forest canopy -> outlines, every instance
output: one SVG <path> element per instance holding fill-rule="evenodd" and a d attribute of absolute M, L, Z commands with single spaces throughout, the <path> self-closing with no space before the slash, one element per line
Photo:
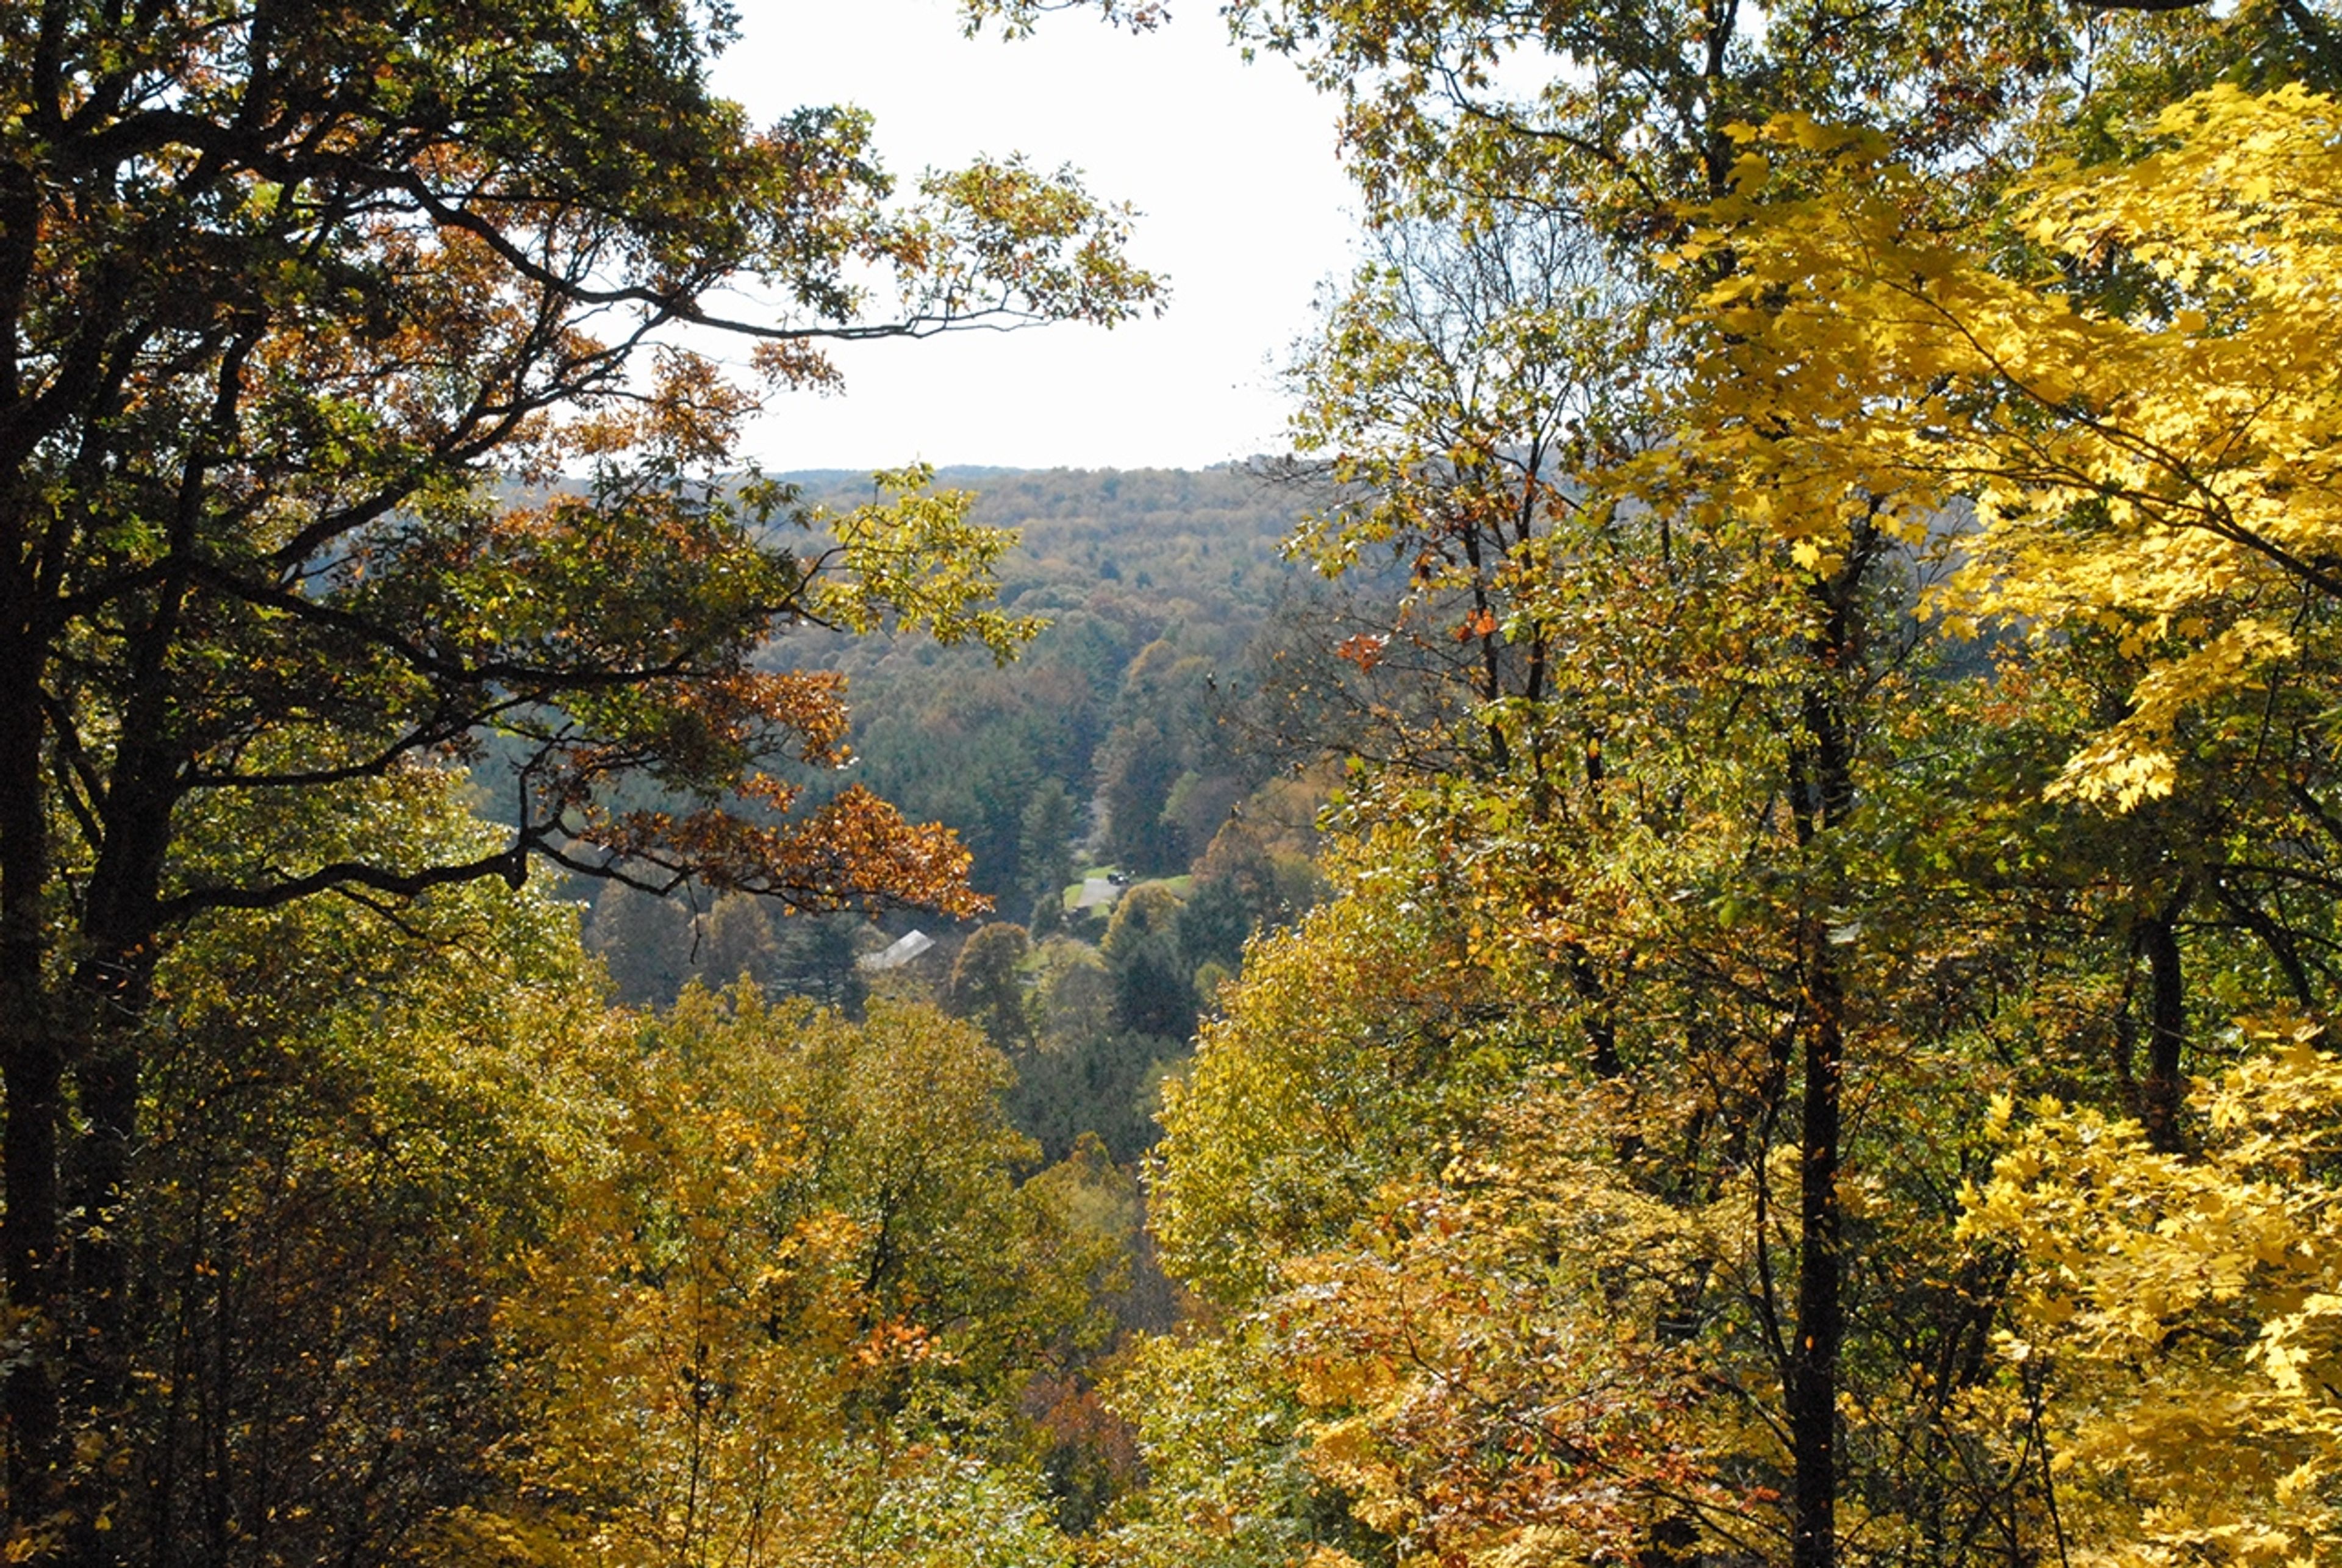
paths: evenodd
<path fill-rule="evenodd" d="M 2342 962 L 2334 367 L 2342 293 L 2342 25 L 2323 5 L 1509 5 L 1501 0 L 1232 0 L 1235 41 L 1321 89 L 1365 205 L 1361 247 L 1290 365 L 1290 451 L 1214 471 L 756 473 L 740 435 L 765 400 L 838 385 L 825 344 L 987 325 L 1110 325 L 1160 305 L 1122 208 L 1015 158 L 895 181 L 860 111 L 816 105 L 760 128 L 708 82 L 746 15 L 664 0 L 95 7 L 57 0 L 0 22 L 0 1407 L 6 1561 L 73 1564 L 827 1564 L 899 1568 L 2152 1568 L 2334 1563 L 2342 1489 L 2335 1007 Z M 967 0 L 961 20 L 1020 35 L 1081 9 L 1146 33 L 1160 5 Z"/>
<path fill-rule="evenodd" d="M 41 1543 L 91 1560 L 117 1511 L 110 1447 L 139 1388 L 125 1209 L 138 1193 L 157 965 L 181 935 L 215 917 L 340 896 L 402 928 L 407 903 L 490 878 L 520 886 L 535 861 L 662 888 L 689 877 L 826 908 L 857 899 L 973 909 L 958 846 L 856 790 L 793 819 L 785 767 L 836 762 L 846 718 L 836 680 L 757 667 L 751 656 L 789 623 L 908 624 L 1010 645 L 1015 626 L 983 608 L 996 542 L 935 501 L 858 510 L 818 553 L 791 547 L 781 493 L 732 471 L 732 437 L 762 391 L 830 381 L 824 340 L 1068 318 L 1110 323 L 1146 305 L 1156 285 L 1122 259 L 1123 216 L 1064 178 L 1006 162 L 930 175 L 899 201 L 856 111 L 816 106 L 759 129 L 706 85 L 733 19 L 721 6 L 515 3 L 373 10 L 313 4 L 16 7 L 0 26 L 0 1084 L 6 1094 L 0 1269 L 16 1330 L 5 1375 L 8 1509 L 20 1552 Z M 364 831 L 495 741 L 510 765 L 482 782 L 512 804 L 505 834 Z M 750 340 L 761 384 L 735 382 L 675 335 L 683 325 Z M 495 480 L 581 474 L 535 504 L 506 504 Z M 736 320 L 718 291 L 748 283 L 772 303 Z M 615 798 L 636 776 L 656 779 L 673 807 Z"/>

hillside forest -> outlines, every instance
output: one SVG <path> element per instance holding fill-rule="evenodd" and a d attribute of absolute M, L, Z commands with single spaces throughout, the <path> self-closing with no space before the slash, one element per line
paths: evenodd
<path fill-rule="evenodd" d="M 1129 320 L 1175 305 L 1113 194 L 1012 157 L 896 178 L 868 115 L 816 104 L 759 125 L 707 84 L 748 14 L 694 0 L 26 0 L 0 19 L 0 1562 L 153 1568 L 2332 1568 L 2342 1554 L 2342 19 L 2325 0 L 1225 0 L 1232 44 L 1316 85 L 1357 191 L 1359 254 L 1291 356 L 1286 449 L 1204 471 L 758 472 L 742 444 L 756 411 L 839 386 L 835 343 Z M 1162 22 L 1155 0 L 957 0 L 971 32 Z"/>

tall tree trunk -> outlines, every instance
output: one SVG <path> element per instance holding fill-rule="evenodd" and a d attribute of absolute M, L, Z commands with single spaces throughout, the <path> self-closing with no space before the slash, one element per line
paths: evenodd
<path fill-rule="evenodd" d="M 93 1436 L 110 1441 L 125 1429 L 131 1369 L 130 1261 L 121 1218 L 131 1185 L 140 1090 L 141 1035 L 151 1003 L 162 881 L 180 787 L 180 765 L 171 742 L 166 659 L 178 623 L 183 584 L 172 583 L 134 651 L 137 673 L 105 804 L 103 841 L 84 895 L 81 948 L 69 995 L 70 1072 L 79 1130 L 64 1158 L 65 1197 L 76 1220 L 65 1238 L 75 1329 L 63 1366 L 75 1422 L 87 1422 Z M 64 1561 L 76 1568 L 110 1568 L 121 1559 L 101 1521 L 115 1500 L 108 1466 L 81 1463 L 74 1467 L 78 1484 L 66 1490 L 69 1521 Z"/>
<path fill-rule="evenodd" d="M 1827 835 L 1844 822 L 1854 804 L 1853 739 L 1847 682 L 1856 653 L 1854 627 L 1862 580 L 1876 553 L 1876 534 L 1864 525 L 1837 574 L 1812 585 L 1819 621 L 1805 649 L 1811 667 L 1801 700 L 1801 734 L 1789 754 L 1790 792 L 1798 845 L 1809 863 L 1797 934 L 1803 1057 L 1800 1131 L 1799 1253 L 1795 1326 L 1785 1392 L 1794 1472 L 1791 1520 L 1793 1568 L 1836 1568 L 1837 1399 L 1844 1330 L 1843 1291 L 1845 1259 L 1839 1197 L 1847 996 L 1831 924 L 1842 873 L 1827 864 Z"/>
<path fill-rule="evenodd" d="M 1837 1390 L 1843 1334 L 1842 1285 L 1844 1268 L 1841 1213 L 1837 1189 L 1839 1171 L 1845 1004 L 1843 987 L 1824 929 L 1812 932 L 1820 938 L 1808 960 L 1805 998 L 1811 1014 L 1806 1036 L 1800 1151 L 1800 1245 L 1795 1340 L 1787 1399 L 1794 1465 L 1793 1563 L 1796 1568 L 1833 1568 L 1836 1563 Z"/>
<path fill-rule="evenodd" d="M 22 466 L 39 434 L 24 416 L 17 325 L 35 277 L 40 189 L 31 165 L 14 161 L 0 166 L 0 1183 L 5 1183 L 5 1209 L 0 1209 L 0 1285 L 33 1343 L 12 1355 L 0 1383 L 7 1509 L 18 1521 L 45 1513 L 60 1423 L 50 1360 L 58 1204 L 55 1160 L 62 1076 L 58 1044 L 47 1026 L 44 968 L 47 935 L 44 905 L 50 854 L 41 769 L 46 732 L 41 694 L 46 648 L 37 608 L 41 590 Z"/>
<path fill-rule="evenodd" d="M 38 683 L 41 662 L 25 651 L 21 618 L 12 612 L 0 651 L 0 1089 L 6 1094 L 0 1172 L 5 1184 L 5 1212 L 0 1212 L 0 1281 L 31 1344 L 11 1355 L 0 1402 L 6 1417 L 6 1478 L 9 1512 L 20 1522 L 40 1518 L 55 1505 L 60 1423 L 55 1359 L 60 1290 L 58 1149 L 65 1062 L 45 982 L 49 847 L 41 772 L 45 736 Z"/>
<path fill-rule="evenodd" d="M 2182 1070 L 2186 1034 L 2184 973 L 2176 924 L 2186 897 L 2185 888 L 2161 910 L 2139 923 L 2138 944 L 2147 962 L 2149 984 L 2147 1071 L 2140 1087 L 2140 1116 L 2151 1145 L 2162 1153 L 2176 1153 L 2181 1148 L 2180 1114 L 2185 1090 Z"/>

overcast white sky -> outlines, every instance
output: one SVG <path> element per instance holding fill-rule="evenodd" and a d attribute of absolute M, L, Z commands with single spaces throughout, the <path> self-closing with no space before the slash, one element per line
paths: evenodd
<path fill-rule="evenodd" d="M 1351 199 L 1334 157 L 1334 111 L 1281 59 L 1243 63 L 1208 0 L 1191 0 L 1166 29 L 1133 37 L 1080 14 L 1046 17 L 1032 39 L 962 38 L 950 0 L 746 0 L 741 39 L 719 63 L 716 85 L 765 122 L 800 104 L 847 102 L 872 112 L 885 164 L 906 181 L 926 166 L 956 166 L 976 154 L 1025 153 L 1043 167 L 1076 164 L 1093 191 L 1139 208 L 1134 258 L 1170 276 L 1173 298 L 1166 315 L 1107 331 L 1075 325 L 841 346 L 844 396 L 783 396 L 752 433 L 748 452 L 768 470 L 894 467 L 911 461 L 1027 466 L 1196 466 L 1283 447 L 1284 402 L 1274 374 L 1308 325 L 1316 284 L 1347 268 Z"/>

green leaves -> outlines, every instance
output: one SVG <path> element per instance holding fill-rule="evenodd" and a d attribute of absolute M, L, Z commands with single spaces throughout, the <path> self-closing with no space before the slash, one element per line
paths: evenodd
<path fill-rule="evenodd" d="M 903 630 L 926 629 L 942 644 L 978 641 L 1004 663 L 1041 630 L 1044 623 L 1033 617 L 1016 617 L 989 607 L 997 562 L 1016 543 L 1015 531 L 979 526 L 967 521 L 975 495 L 966 491 L 928 492 L 933 472 L 925 466 L 876 475 L 877 488 L 889 498 L 843 514 L 815 516 L 811 525 L 826 530 L 836 544 L 814 564 L 815 584 L 806 599 L 810 615 L 864 634 L 888 626 Z"/>

